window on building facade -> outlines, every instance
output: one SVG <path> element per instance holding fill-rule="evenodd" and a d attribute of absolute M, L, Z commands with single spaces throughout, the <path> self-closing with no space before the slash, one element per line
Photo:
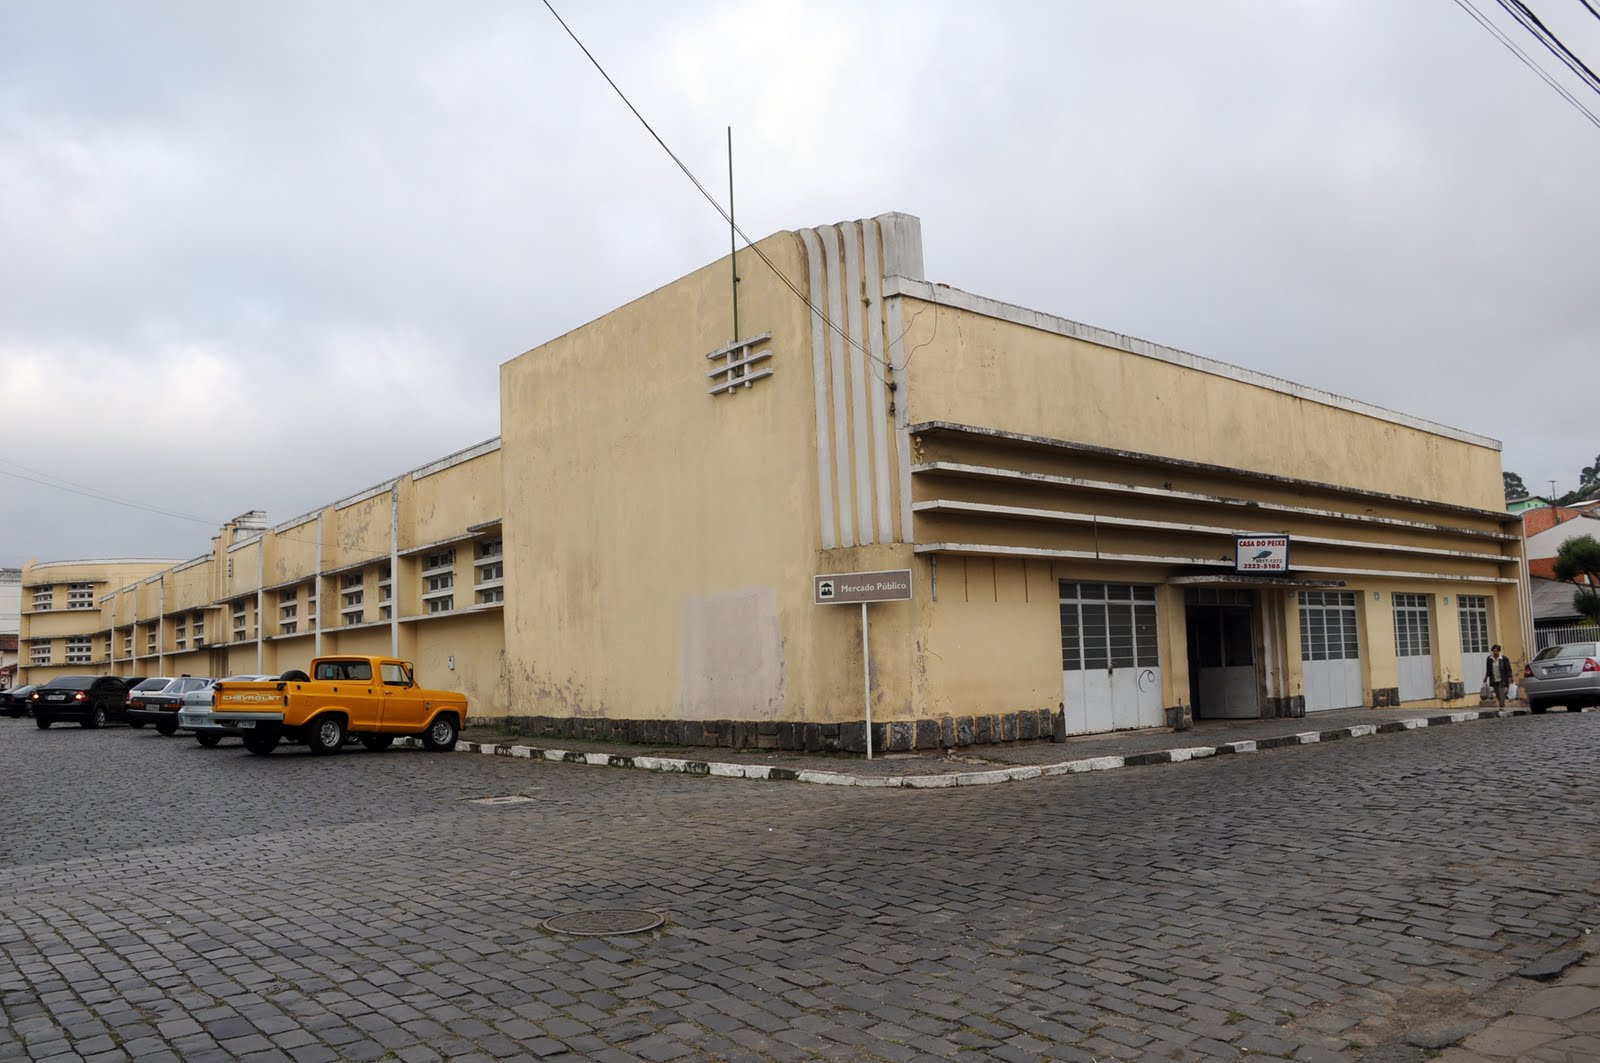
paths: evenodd
<path fill-rule="evenodd" d="M 38 611 L 48 611 L 53 608 L 54 586 L 49 586 L 35 588 L 33 594 L 33 610 Z"/>
<path fill-rule="evenodd" d="M 66 664 L 85 664 L 90 662 L 92 658 L 92 636 L 73 636 L 65 639 Z"/>
<path fill-rule="evenodd" d="M 93 583 L 69 584 L 68 603 L 68 609 L 91 609 L 95 607 Z"/>
<path fill-rule="evenodd" d="M 427 612 L 431 614 L 451 611 L 454 607 L 454 570 L 455 552 L 453 548 L 428 554 L 424 558 L 422 599 Z"/>
<path fill-rule="evenodd" d="M 1488 655 L 1492 643 L 1489 628 L 1489 601 L 1487 596 L 1475 595 L 1461 595 L 1458 599 L 1460 622 L 1461 645 L 1463 653 Z"/>
<path fill-rule="evenodd" d="M 1063 580 L 1060 585 L 1063 667 L 1067 671 L 1133 667 L 1157 667 L 1159 663 L 1158 635 L 1154 586 L 1142 585 L 1072 583 Z"/>
<path fill-rule="evenodd" d="M 233 640 L 242 641 L 246 636 L 246 604 L 242 601 L 234 602 L 232 611 L 233 631 Z"/>
<path fill-rule="evenodd" d="M 175 648 L 180 651 L 187 648 L 187 625 L 185 617 L 180 616 L 174 620 L 174 638 Z"/>
<path fill-rule="evenodd" d="M 152 625 L 147 627 L 147 642 L 146 651 L 147 655 L 153 655 L 158 653 L 158 630 L 156 626 Z"/>
<path fill-rule="evenodd" d="M 199 611 L 192 613 L 192 626 L 194 642 L 197 647 L 203 643 L 205 636 L 205 630 L 204 626 L 205 616 L 204 612 Z"/>
<path fill-rule="evenodd" d="M 364 618 L 364 598 L 363 575 L 360 571 L 345 574 L 341 579 L 341 620 L 346 625 L 361 624 Z"/>
<path fill-rule="evenodd" d="M 134 637 L 131 628 L 124 637 L 124 653 L 126 657 L 132 657 L 134 652 Z"/>
<path fill-rule="evenodd" d="M 502 539 L 484 540 L 477 544 L 475 567 L 475 589 L 478 604 L 490 604 L 504 602 L 503 586 L 504 574 Z"/>
<path fill-rule="evenodd" d="M 51 641 L 47 639 L 30 640 L 30 665 L 49 665 L 51 661 Z"/>
<path fill-rule="evenodd" d="M 1357 606 L 1354 592 L 1330 591 L 1301 591 L 1299 595 L 1299 613 L 1302 661 L 1352 660 L 1360 658 L 1357 622 Z"/>
<path fill-rule="evenodd" d="M 1404 657 L 1426 656 L 1431 654 L 1431 633 L 1429 623 L 1428 597 L 1422 594 L 1396 593 L 1393 597 L 1395 635 L 1397 656 Z"/>

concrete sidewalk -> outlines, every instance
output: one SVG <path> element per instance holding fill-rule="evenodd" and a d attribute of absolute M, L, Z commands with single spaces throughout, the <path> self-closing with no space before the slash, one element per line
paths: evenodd
<path fill-rule="evenodd" d="M 918 789 L 990 784 L 1034 778 L 1171 763 L 1349 739 L 1368 739 L 1429 727 L 1493 722 L 1529 713 L 1525 707 L 1448 712 L 1395 709 L 1350 709 L 1319 713 L 1300 719 L 1200 722 L 1188 732 L 1157 729 L 1078 737 L 1059 743 L 1046 740 L 966 747 L 941 753 L 891 753 L 870 760 L 854 755 L 707 748 L 671 748 L 566 739 L 555 745 L 534 744 L 488 728 L 468 728 L 457 747 L 460 752 L 720 777 L 866 787 Z"/>
<path fill-rule="evenodd" d="M 1554 956 L 1523 973 L 1527 976 L 1554 979 L 1520 999 L 1507 1014 L 1459 1040 L 1435 1057 L 1438 1063 L 1593 1063 L 1600 1058 L 1600 943 L 1592 932 L 1580 940 L 1578 949 Z M 1558 974 L 1567 963 L 1575 964 Z"/>

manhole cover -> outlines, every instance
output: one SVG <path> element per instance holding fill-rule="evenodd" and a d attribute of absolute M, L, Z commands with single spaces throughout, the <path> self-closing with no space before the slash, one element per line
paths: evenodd
<path fill-rule="evenodd" d="M 545 929 L 553 932 L 584 936 L 622 935 L 639 933 L 657 928 L 664 923 L 664 917 L 654 912 L 639 910 L 598 910 L 594 911 L 570 913 L 545 919 L 541 925 Z"/>
<path fill-rule="evenodd" d="M 533 802 L 535 798 L 524 795 L 504 795 L 470 800 L 469 803 L 490 806 L 506 805 Z"/>

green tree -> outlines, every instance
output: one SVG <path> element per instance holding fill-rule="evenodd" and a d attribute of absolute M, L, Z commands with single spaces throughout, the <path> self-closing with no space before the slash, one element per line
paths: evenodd
<path fill-rule="evenodd" d="M 1513 472 L 1503 472 L 1505 498 L 1508 502 L 1512 499 L 1526 497 L 1528 492 L 1520 476 Z M 1596 462 L 1600 462 L 1599 457 Z"/>
<path fill-rule="evenodd" d="M 1600 542 L 1591 535 L 1583 535 L 1568 540 L 1561 544 L 1553 564 L 1555 578 L 1575 584 L 1576 589 L 1572 603 L 1577 612 L 1591 622 L 1600 624 Z"/>

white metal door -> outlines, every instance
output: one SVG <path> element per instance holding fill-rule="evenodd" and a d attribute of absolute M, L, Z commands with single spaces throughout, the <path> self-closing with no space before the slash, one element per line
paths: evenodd
<path fill-rule="evenodd" d="M 1355 594 L 1341 591 L 1301 591 L 1299 597 L 1303 697 L 1307 712 L 1362 706 L 1366 703 L 1362 679 Z"/>
<path fill-rule="evenodd" d="M 1401 702 L 1431 699 L 1436 697 L 1434 666 L 1431 647 L 1431 628 L 1428 595 L 1398 593 L 1393 595 L 1399 697 Z"/>
<path fill-rule="evenodd" d="M 1060 582 L 1060 598 L 1063 656 L 1063 695 L 1067 733 L 1078 734 L 1160 726 L 1166 721 L 1162 703 L 1154 586 L 1141 585 Z"/>
<path fill-rule="evenodd" d="M 1488 597 L 1479 595 L 1460 595 L 1458 599 L 1462 653 L 1461 678 L 1468 694 L 1474 694 L 1485 680 L 1486 662 L 1492 644 L 1489 625 Z"/>

